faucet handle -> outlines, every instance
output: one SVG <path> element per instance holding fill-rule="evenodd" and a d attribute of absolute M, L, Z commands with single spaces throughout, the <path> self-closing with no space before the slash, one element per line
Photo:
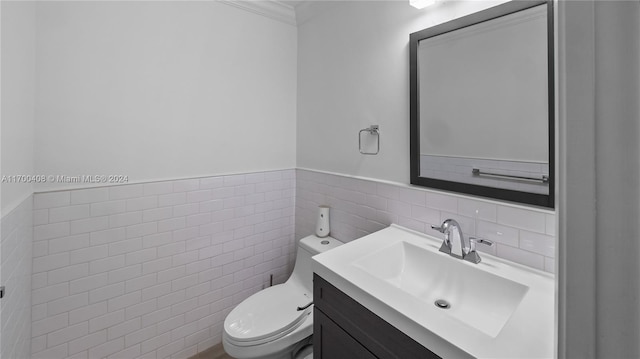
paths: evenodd
<path fill-rule="evenodd" d="M 457 225 L 457 222 L 455 222 L 451 219 L 447 219 L 440 225 L 431 225 L 431 228 L 440 232 L 443 233 L 447 232 L 452 225 Z"/>
<path fill-rule="evenodd" d="M 447 254 L 451 254 L 451 244 L 448 231 L 450 226 L 450 222 L 446 221 L 445 221 L 439 226 L 435 225 L 431 225 L 431 228 L 445 234 L 445 237 L 439 251 Z"/>
<path fill-rule="evenodd" d="M 470 252 L 472 251 L 476 251 L 476 244 L 481 244 L 489 246 L 493 246 L 494 242 L 487 239 L 474 237 L 470 237 L 469 239 L 470 249 L 469 247 Z"/>
<path fill-rule="evenodd" d="M 491 247 L 494 243 L 491 241 L 483 238 L 469 237 L 469 251 L 465 254 L 464 259 L 470 262 L 477 264 L 481 261 L 481 258 L 476 250 L 476 244 L 483 244 Z"/>
<path fill-rule="evenodd" d="M 439 226 L 435 225 L 431 225 L 431 228 L 440 232 L 443 233 L 445 232 L 445 228 L 444 224 Z"/>

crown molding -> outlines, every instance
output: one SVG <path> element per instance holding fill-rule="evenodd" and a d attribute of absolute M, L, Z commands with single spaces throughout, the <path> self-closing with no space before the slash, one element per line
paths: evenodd
<path fill-rule="evenodd" d="M 220 0 L 222 3 L 257 14 L 268 17 L 281 22 L 291 25 L 296 26 L 296 13 L 294 7 L 280 1 L 272 0 Z"/>

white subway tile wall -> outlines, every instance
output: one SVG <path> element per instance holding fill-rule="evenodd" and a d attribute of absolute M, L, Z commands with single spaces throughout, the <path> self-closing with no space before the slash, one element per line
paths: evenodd
<path fill-rule="evenodd" d="M 14 288 L 25 287 L 29 280 L 16 281 L 19 277 L 31 276 L 31 290 L 13 291 L 2 303 L 2 357 L 28 357 L 29 349 L 33 358 L 90 358 L 97 357 L 130 358 L 187 358 L 220 342 L 224 317 L 241 300 L 263 288 L 273 273 L 276 282 L 283 282 L 291 271 L 295 254 L 295 239 L 314 232 L 317 205 L 331 205 L 332 236 L 347 242 L 396 223 L 432 235 L 430 226 L 449 218 L 458 219 L 467 235 L 477 235 L 497 242 L 492 248 L 479 248 L 495 255 L 548 272 L 555 271 L 555 216 L 552 212 L 398 185 L 306 170 L 277 171 L 35 194 L 2 220 L 2 279 Z M 32 302 L 31 311 L 23 304 Z"/>
<path fill-rule="evenodd" d="M 243 299 L 265 287 L 272 273 L 276 283 L 286 280 L 292 268 L 295 254 L 294 227 L 295 193 L 295 169 L 255 173 L 33 194 L 33 257 L 32 292 L 16 298 L 23 303 L 32 302 L 32 320 L 18 320 L 7 333 L 23 330 L 31 331 L 32 358 L 187 358 L 220 342 L 223 321 L 227 313 Z M 31 254 L 5 259 L 5 239 L 13 248 L 16 234 L 5 237 L 3 220 L 3 268 L 21 258 L 31 259 Z M 5 355 L 5 340 L 1 355 L 8 358 L 19 356 Z"/>
<path fill-rule="evenodd" d="M 384 228 L 390 224 L 395 223 L 423 233 L 439 236 L 430 226 L 439 224 L 447 218 L 453 218 L 460 222 L 465 234 L 489 239 L 495 242 L 493 247 L 479 246 L 479 250 L 531 267 L 553 273 L 555 269 L 555 215 L 552 211 L 507 204 L 432 191 L 426 189 L 391 184 L 308 170 L 298 169 L 296 173 L 296 238 L 301 238 L 314 231 L 318 205 L 329 205 L 331 209 L 330 215 L 331 235 L 345 243 Z"/>
<path fill-rule="evenodd" d="M 32 196 L 28 196 L 23 202 L 10 212 L 2 217 L 0 250 L 1 254 L 0 283 L 6 287 L 6 295 L 0 302 L 1 323 L 0 336 L 0 358 L 29 358 L 31 349 L 30 340 L 32 330 L 31 317 L 31 286 L 32 264 L 33 213 L 32 209 L 33 203 Z"/>

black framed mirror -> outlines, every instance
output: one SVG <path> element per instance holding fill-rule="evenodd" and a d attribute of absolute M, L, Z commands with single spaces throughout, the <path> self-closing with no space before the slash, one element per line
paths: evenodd
<path fill-rule="evenodd" d="M 420 31 L 410 35 L 410 141 L 411 184 L 468 194 L 552 208 L 554 204 L 554 58 L 553 1 L 512 1 Z"/>

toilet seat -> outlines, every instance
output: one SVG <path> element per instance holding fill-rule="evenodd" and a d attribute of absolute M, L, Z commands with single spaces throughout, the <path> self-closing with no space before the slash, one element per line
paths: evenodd
<path fill-rule="evenodd" d="M 247 298 L 231 311 L 225 320 L 224 325 L 227 340 L 238 346 L 249 346 L 261 344 L 278 339 L 290 333 L 300 326 L 311 313 L 313 307 L 309 306 L 303 310 L 297 310 L 298 307 L 304 307 L 312 301 L 310 294 L 305 292 L 298 286 L 285 283 L 265 289 Z"/>

